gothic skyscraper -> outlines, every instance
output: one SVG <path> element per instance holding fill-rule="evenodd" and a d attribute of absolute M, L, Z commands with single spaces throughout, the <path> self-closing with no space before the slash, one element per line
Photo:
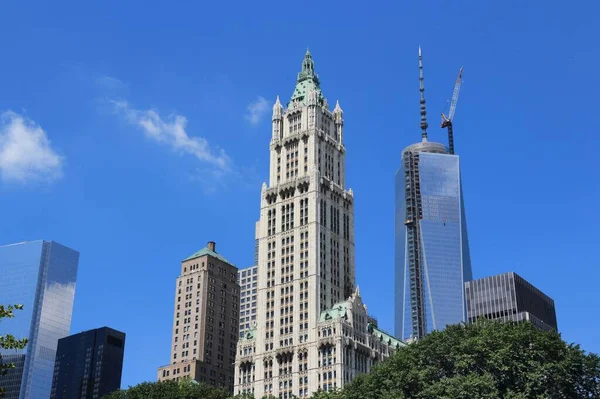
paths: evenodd
<path fill-rule="evenodd" d="M 459 157 L 448 153 L 447 148 L 442 144 L 428 141 L 424 81 L 421 51 L 419 47 L 420 103 L 422 141 L 405 148 L 402 153 L 402 164 L 396 174 L 395 227 L 395 335 L 402 339 L 419 338 L 434 330 L 441 330 L 447 325 L 466 321 L 466 313 L 463 283 L 472 279 L 461 179 Z"/>
<path fill-rule="evenodd" d="M 322 92 L 311 54 L 307 49 L 291 100 L 285 110 L 278 97 L 273 107 L 269 186 L 264 182 L 261 193 L 261 210 L 256 235 L 258 242 L 258 278 L 257 323 L 239 340 L 236 358 L 235 393 L 249 392 L 258 397 L 273 395 L 283 398 L 306 397 L 318 389 L 329 390 L 342 386 L 358 374 L 368 372 L 371 366 L 403 344 L 378 329 L 374 320 L 368 316 L 355 283 L 353 192 L 345 187 L 345 148 L 343 143 L 344 127 L 343 112 L 338 102 L 332 111 Z"/>

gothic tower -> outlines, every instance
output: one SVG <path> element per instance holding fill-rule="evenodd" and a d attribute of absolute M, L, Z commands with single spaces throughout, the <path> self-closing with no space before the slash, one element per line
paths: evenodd
<path fill-rule="evenodd" d="M 236 359 L 235 393 L 252 393 L 257 397 L 273 395 L 283 398 L 304 397 L 319 389 L 330 389 L 341 386 L 359 372 L 366 372 L 371 363 L 367 354 L 346 353 L 342 341 L 343 334 L 354 335 L 354 325 L 360 325 L 361 334 L 367 334 L 367 315 L 355 285 L 353 192 L 345 187 L 345 148 L 343 142 L 343 112 L 338 102 L 332 111 L 322 92 L 311 54 L 307 49 L 291 100 L 284 109 L 278 96 L 273 108 L 269 184 L 263 183 L 261 194 L 261 208 L 257 231 L 258 249 L 257 324 L 240 339 Z M 365 335 L 362 344 L 368 343 Z"/>

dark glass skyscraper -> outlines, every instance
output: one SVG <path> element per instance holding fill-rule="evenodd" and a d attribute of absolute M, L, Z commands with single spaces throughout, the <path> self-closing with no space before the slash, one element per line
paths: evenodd
<path fill-rule="evenodd" d="M 557 330 L 557 322 L 554 301 L 520 276 L 513 272 L 502 274 L 470 281 L 465 284 L 467 311 L 468 322 L 473 322 L 482 317 L 493 320 L 508 321 L 529 321 L 541 330 Z"/>
<path fill-rule="evenodd" d="M 79 253 L 55 242 L 49 242 L 40 240 L 9 245 L 0 247 L 0 304 L 23 304 L 23 311 L 17 311 L 14 318 L 2 320 L 2 334 L 11 334 L 18 338 L 28 338 L 27 347 L 21 351 L 2 351 L 3 361 L 15 363 L 17 367 L 1 378 L 0 385 L 7 389 L 7 399 L 49 398 L 50 394 L 57 344 L 59 339 L 69 334 L 76 281 Z"/>
<path fill-rule="evenodd" d="M 406 147 L 402 153 L 402 164 L 396 174 L 395 225 L 395 335 L 403 339 L 420 338 L 434 330 L 441 330 L 447 325 L 466 321 L 464 293 L 464 283 L 472 278 L 462 191 L 459 156 L 449 155 L 445 145 L 428 141 L 421 54 L 419 49 L 422 142 Z"/>
<path fill-rule="evenodd" d="M 51 394 L 50 399 L 96 399 L 101 398 L 105 395 L 120 388 L 125 342 L 125 334 L 107 327 L 104 327 L 68 336 L 59 340 L 54 372 Z"/>

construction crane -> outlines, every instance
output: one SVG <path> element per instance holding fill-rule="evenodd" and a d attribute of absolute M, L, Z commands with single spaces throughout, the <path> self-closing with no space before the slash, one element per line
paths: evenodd
<path fill-rule="evenodd" d="M 447 118 L 443 112 L 441 115 L 442 119 L 441 128 L 447 128 L 448 134 L 449 154 L 454 154 L 454 148 L 453 131 L 452 120 L 454 116 L 455 111 L 462 82 L 462 75 L 464 67 L 461 67 L 459 71 L 458 76 L 456 80 L 452 100 Z"/>

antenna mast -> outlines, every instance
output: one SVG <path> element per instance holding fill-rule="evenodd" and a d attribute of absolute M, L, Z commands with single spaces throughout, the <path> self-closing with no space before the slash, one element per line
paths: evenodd
<path fill-rule="evenodd" d="M 419 46 L 418 52 L 419 60 L 419 79 L 420 85 L 419 89 L 420 93 L 420 110 L 421 120 L 420 125 L 422 132 L 422 137 L 423 141 L 427 141 L 427 130 L 428 124 L 426 118 L 426 102 L 424 94 L 425 89 L 424 84 L 422 57 L 421 47 Z"/>

